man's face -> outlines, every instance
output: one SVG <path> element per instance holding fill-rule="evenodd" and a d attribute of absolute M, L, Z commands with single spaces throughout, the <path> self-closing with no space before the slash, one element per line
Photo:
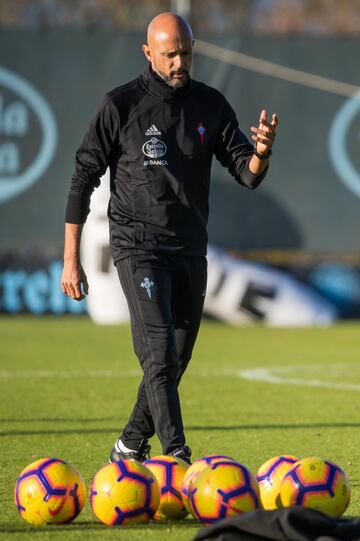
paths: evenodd
<path fill-rule="evenodd" d="M 151 63 L 153 69 L 167 84 L 173 88 L 178 88 L 184 85 L 188 81 L 192 62 L 192 50 L 193 42 L 189 36 L 179 34 L 173 37 L 165 33 L 157 36 L 157 39 L 152 41 L 150 45 L 144 45 L 143 50 L 146 56 Z"/>

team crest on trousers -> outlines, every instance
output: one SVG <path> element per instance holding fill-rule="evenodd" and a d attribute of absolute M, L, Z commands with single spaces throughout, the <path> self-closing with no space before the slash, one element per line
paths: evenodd
<path fill-rule="evenodd" d="M 144 287 L 146 291 L 149 298 L 150 300 L 152 297 L 152 295 L 151 288 L 155 285 L 154 282 L 147 277 L 146 276 L 141 284 L 140 284 L 143 289 Z"/>

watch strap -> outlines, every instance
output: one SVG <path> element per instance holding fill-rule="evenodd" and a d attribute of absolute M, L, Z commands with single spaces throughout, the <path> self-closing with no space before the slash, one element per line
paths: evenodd
<path fill-rule="evenodd" d="M 256 143 L 254 146 L 254 155 L 260 160 L 265 160 L 269 158 L 272 154 L 272 150 L 270 146 L 267 151 L 267 152 L 262 154 L 258 152 L 256 148 Z"/>

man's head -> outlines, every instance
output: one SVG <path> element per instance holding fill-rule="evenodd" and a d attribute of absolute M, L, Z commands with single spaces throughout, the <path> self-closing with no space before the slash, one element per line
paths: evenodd
<path fill-rule="evenodd" d="M 194 42 L 191 28 L 185 19 L 178 15 L 166 12 L 158 15 L 151 21 L 148 27 L 147 38 L 147 44 L 141 47 L 146 57 L 151 64 L 153 70 L 170 86 L 174 88 L 178 88 L 184 85 L 188 81 L 192 59 L 192 49 Z"/>

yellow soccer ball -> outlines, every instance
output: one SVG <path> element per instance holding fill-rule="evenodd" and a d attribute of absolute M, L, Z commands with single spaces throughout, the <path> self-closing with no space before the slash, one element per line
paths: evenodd
<path fill-rule="evenodd" d="M 127 525 L 147 522 L 153 517 L 158 507 L 160 499 L 159 488 L 153 473 L 141 463 L 135 460 L 124 460 L 105 465 L 94 476 L 90 489 L 90 502 L 95 516 L 103 523 L 110 526 L 115 525 Z"/>
<path fill-rule="evenodd" d="M 189 513 L 184 505 L 181 494 L 181 489 L 183 480 L 189 465 L 184 461 L 175 457 L 167 455 L 159 455 L 151 458 L 143 463 L 149 468 L 154 475 L 159 485 L 161 496 L 158 510 L 154 516 L 154 520 L 181 520 Z"/>
<path fill-rule="evenodd" d="M 280 493 L 281 506 L 285 507 L 300 506 L 314 508 L 327 514 L 334 517 L 338 517 L 342 515 L 348 506 L 350 499 L 350 483 L 344 471 L 336 464 L 318 457 L 307 457 L 295 463 L 295 464 L 285 476 L 281 484 Z"/>
<path fill-rule="evenodd" d="M 259 469 L 257 475 L 257 479 L 259 486 L 261 505 L 266 510 L 272 510 L 281 507 L 280 500 L 280 489 L 281 483 L 285 475 L 299 459 L 297 457 L 290 455 L 280 455 L 267 460 Z"/>
<path fill-rule="evenodd" d="M 222 461 L 210 465 L 200 473 L 192 484 L 190 495 L 191 506 L 194 513 L 195 517 L 205 524 L 210 524 L 222 519 L 236 515 L 245 512 L 254 510 L 259 507 L 259 493 L 257 481 L 250 471 L 243 465 L 237 462 L 226 461 Z"/>
<path fill-rule="evenodd" d="M 191 505 L 190 496 L 192 484 L 201 472 L 210 465 L 222 461 L 233 461 L 235 460 L 225 455 L 213 454 L 201 458 L 195 461 L 187 470 L 183 480 L 181 491 L 183 502 L 186 509 L 189 513 L 194 515 Z"/>
<path fill-rule="evenodd" d="M 20 474 L 16 483 L 14 492 L 15 502 L 20 515 L 29 523 L 33 525 L 60 524 L 71 522 L 81 511 L 84 505 L 86 494 L 85 484 L 80 474 L 73 465 L 57 458 L 42 458 L 28 465 Z"/>

